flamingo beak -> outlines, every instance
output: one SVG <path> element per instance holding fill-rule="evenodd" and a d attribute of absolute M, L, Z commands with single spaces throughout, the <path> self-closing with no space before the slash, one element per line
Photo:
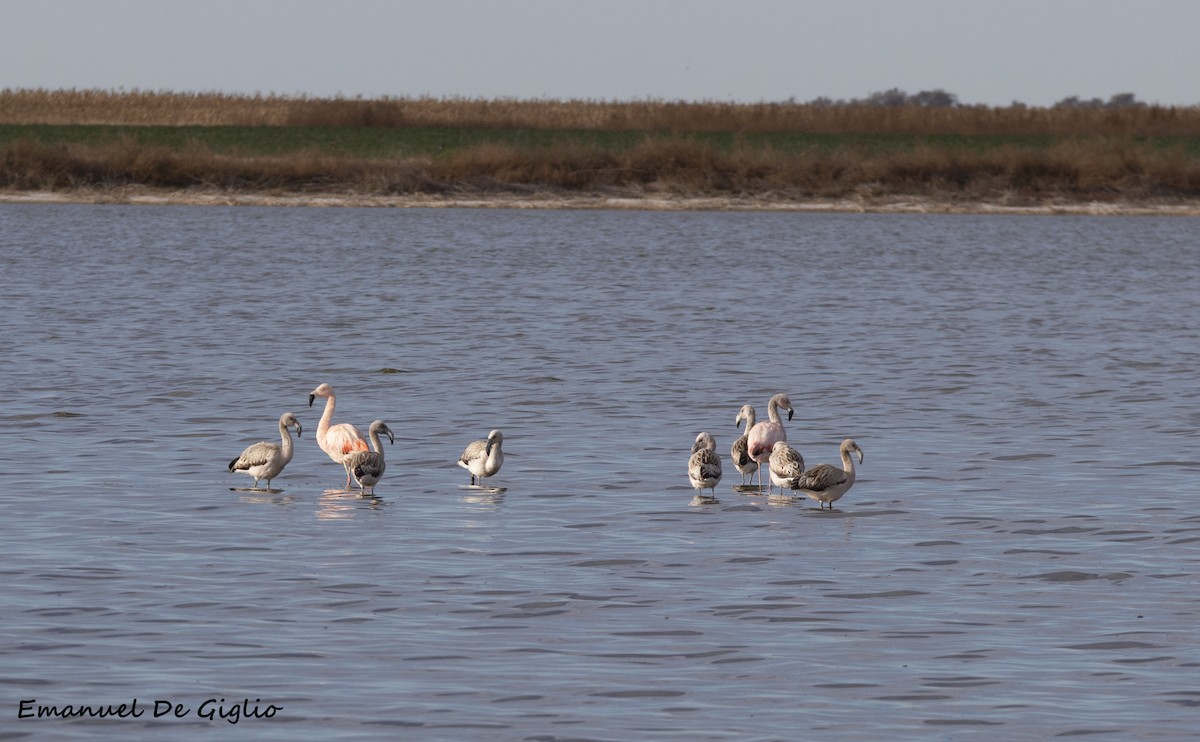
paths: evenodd
<path fill-rule="evenodd" d="M 311 408 L 315 399 L 315 395 L 310 393 L 309 398 L 308 406 Z"/>
<path fill-rule="evenodd" d="M 794 411 L 790 408 L 788 411 L 788 420 L 790 421 L 792 420 Z"/>
<path fill-rule="evenodd" d="M 389 439 L 390 443 L 390 444 L 394 445 L 394 436 L 391 430 L 389 428 L 385 431 Z"/>
<path fill-rule="evenodd" d="M 302 433 L 302 427 L 299 422 L 297 422 L 296 427 L 296 434 L 298 438 L 301 437 Z"/>

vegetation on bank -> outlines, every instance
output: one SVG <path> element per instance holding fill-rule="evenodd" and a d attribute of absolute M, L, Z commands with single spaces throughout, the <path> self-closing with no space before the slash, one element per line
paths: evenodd
<path fill-rule="evenodd" d="M 571 192 L 752 196 L 782 199 L 913 196 L 950 200 L 1067 201 L 1176 200 L 1200 197 L 1200 107 L 1061 105 L 1051 108 L 825 102 L 737 104 L 716 102 L 417 99 L 326 99 L 133 92 L 0 90 L 0 188 L 29 190 L 129 187 L 304 193 L 390 194 Z"/>

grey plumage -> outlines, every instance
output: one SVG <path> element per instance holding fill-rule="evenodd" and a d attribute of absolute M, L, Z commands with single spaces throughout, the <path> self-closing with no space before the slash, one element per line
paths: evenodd
<path fill-rule="evenodd" d="M 864 452 L 853 439 L 845 439 L 839 447 L 839 452 L 844 466 L 840 469 L 830 464 L 818 464 L 787 483 L 794 490 L 801 491 L 809 497 L 819 502 L 822 508 L 827 503 L 832 510 L 832 503 L 841 498 L 854 484 L 856 477 L 855 467 L 850 453 L 857 453 L 860 465 L 864 459 Z"/>
<path fill-rule="evenodd" d="M 380 434 L 386 434 L 390 443 L 394 445 L 394 435 L 383 420 L 375 420 L 370 425 L 368 434 L 373 450 L 369 451 L 359 451 L 349 455 L 345 462 L 348 470 L 360 487 L 361 493 L 365 494 L 368 487 L 374 495 L 374 487 L 382 477 L 386 469 Z"/>
<path fill-rule="evenodd" d="M 748 450 L 748 437 L 749 431 L 756 424 L 756 413 L 754 408 L 749 404 L 743 405 L 735 419 L 735 426 L 740 426 L 743 421 L 745 426 L 743 434 L 734 441 L 731 447 L 731 460 L 737 471 L 742 474 L 742 485 L 746 485 L 746 477 L 755 473 L 759 468 L 760 464 L 750 456 Z"/>
<path fill-rule="evenodd" d="M 785 441 L 778 441 L 774 445 L 768 461 L 769 471 L 769 480 L 772 485 L 779 486 L 782 492 L 783 487 L 804 473 L 804 463 L 803 458 L 799 452 Z"/>
<path fill-rule="evenodd" d="M 254 478 L 254 488 L 257 489 L 260 480 L 265 480 L 269 490 L 271 480 L 282 472 L 293 456 L 293 446 L 289 428 L 294 427 L 298 438 L 302 433 L 302 426 L 292 412 L 282 414 L 278 424 L 281 440 L 279 444 L 263 441 L 248 446 L 241 455 L 230 462 L 228 468 L 231 473 L 241 471 Z"/>
<path fill-rule="evenodd" d="M 499 430 L 492 430 L 486 439 L 475 440 L 468 444 L 456 464 L 468 470 L 471 476 L 471 485 L 482 484 L 482 479 L 495 475 L 500 469 L 504 460 L 503 447 L 503 433 Z"/>
<path fill-rule="evenodd" d="M 708 489 L 712 490 L 711 498 L 715 500 L 715 489 L 722 476 L 722 467 L 720 458 L 716 451 L 715 439 L 708 432 L 702 432 L 696 437 L 688 464 L 688 476 L 692 487 L 700 491 L 700 495 L 703 496 L 703 490 Z"/>

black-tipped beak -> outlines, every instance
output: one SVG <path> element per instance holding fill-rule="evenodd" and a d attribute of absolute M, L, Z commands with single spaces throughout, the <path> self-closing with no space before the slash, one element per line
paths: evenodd
<path fill-rule="evenodd" d="M 788 420 L 791 421 L 793 417 L 793 410 L 789 410 L 788 413 Z"/>
<path fill-rule="evenodd" d="M 301 437 L 302 433 L 302 426 L 298 423 L 296 427 L 296 432 L 297 438 Z"/>
<path fill-rule="evenodd" d="M 315 395 L 311 394 L 309 396 L 309 401 L 308 406 L 310 407 L 312 406 L 315 399 Z"/>
<path fill-rule="evenodd" d="M 390 444 L 394 445 L 394 437 L 393 433 L 389 430 L 388 429 L 387 434 Z"/>

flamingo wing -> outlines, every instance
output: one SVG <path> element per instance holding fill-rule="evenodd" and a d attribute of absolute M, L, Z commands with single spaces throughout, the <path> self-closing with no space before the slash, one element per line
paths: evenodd
<path fill-rule="evenodd" d="M 325 450 L 332 455 L 346 455 L 358 451 L 365 451 L 369 450 L 366 442 L 361 434 L 351 423 L 340 423 L 329 428 L 325 436 Z"/>
<path fill-rule="evenodd" d="M 813 467 L 795 479 L 792 488 L 815 493 L 821 493 L 846 483 L 849 478 L 848 472 L 829 464 L 820 464 Z"/>
<path fill-rule="evenodd" d="M 770 467 L 771 473 L 780 479 L 789 479 L 801 476 L 803 472 L 804 462 L 798 451 L 789 446 L 778 453 L 772 453 L 770 460 Z"/>
<path fill-rule="evenodd" d="M 263 441 L 253 444 L 245 449 L 239 457 L 230 462 L 229 467 L 230 472 L 247 470 L 255 466 L 261 466 L 270 462 L 280 452 L 280 447 L 276 444 Z"/>
<path fill-rule="evenodd" d="M 720 460 L 716 452 L 710 449 L 704 449 L 692 455 L 689 461 L 689 477 L 694 481 L 701 482 L 721 479 L 722 469 Z"/>
<path fill-rule="evenodd" d="M 486 455 L 487 441 L 482 439 L 473 441 L 467 445 L 458 462 L 459 465 L 467 469 L 474 460 L 484 458 Z"/>
<path fill-rule="evenodd" d="M 378 481 L 381 477 L 385 470 L 385 463 L 383 458 L 380 454 L 373 451 L 359 451 L 351 454 L 347 460 L 347 465 L 357 481 L 368 486 Z"/>

